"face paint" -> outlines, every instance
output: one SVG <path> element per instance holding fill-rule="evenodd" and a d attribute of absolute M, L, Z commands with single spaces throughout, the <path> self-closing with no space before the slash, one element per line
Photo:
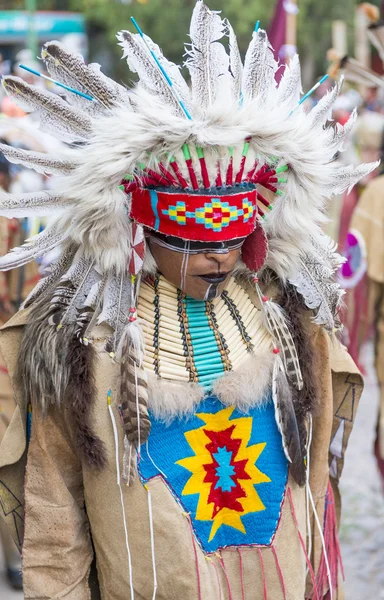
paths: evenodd
<path fill-rule="evenodd" d="M 234 269 L 241 249 L 231 250 L 226 253 L 219 253 L 215 251 L 194 254 L 189 252 L 189 242 L 182 241 L 186 252 L 175 251 L 161 244 L 154 243 L 155 238 L 151 236 L 149 240 L 149 246 L 159 272 L 169 281 L 189 296 L 197 300 L 211 300 L 219 295 L 225 287 L 227 281 Z"/>
<path fill-rule="evenodd" d="M 211 284 L 207 290 L 206 297 L 204 298 L 206 301 L 210 301 L 217 297 L 218 291 L 218 285 L 216 284 Z"/>
<path fill-rule="evenodd" d="M 150 238 L 152 243 L 176 252 L 192 254 L 208 253 L 227 254 L 231 251 L 241 248 L 246 238 L 240 238 L 223 242 L 205 242 L 184 240 L 173 236 L 168 236 L 158 233 L 151 232 Z"/>

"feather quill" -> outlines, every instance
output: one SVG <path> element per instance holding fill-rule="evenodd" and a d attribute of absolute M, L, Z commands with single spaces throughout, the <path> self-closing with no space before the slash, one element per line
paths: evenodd
<path fill-rule="evenodd" d="M 48 71 L 53 78 L 75 89 L 92 96 L 96 101 L 92 102 L 72 93 L 67 99 L 74 105 L 91 115 L 98 115 L 104 112 L 106 108 L 121 104 L 129 105 L 129 93 L 124 87 L 119 85 L 104 75 L 100 70 L 100 65 L 93 63 L 87 66 L 80 55 L 70 53 L 63 45 L 56 41 L 52 41 L 45 44 L 42 50 L 42 58 Z"/>
<path fill-rule="evenodd" d="M 350 192 L 354 185 L 361 179 L 376 169 L 380 165 L 380 161 L 372 163 L 364 163 L 356 167 L 350 165 L 341 167 L 335 170 L 330 176 L 331 183 L 324 185 L 324 193 L 327 197 L 342 194 L 346 191 Z"/>
<path fill-rule="evenodd" d="M 321 127 L 325 125 L 326 121 L 330 119 L 331 117 L 332 106 L 339 95 L 342 87 L 344 78 L 342 76 L 340 79 L 331 90 L 326 93 L 309 113 L 308 117 L 312 129 L 320 126 Z"/>
<path fill-rule="evenodd" d="M 236 36 L 232 27 L 228 20 L 225 19 L 224 22 L 229 40 L 229 47 L 230 51 L 229 56 L 229 69 L 232 76 L 231 86 L 233 98 L 236 103 L 240 102 L 241 96 L 242 76 L 243 70 L 243 66 L 241 57 Z"/>
<path fill-rule="evenodd" d="M 62 252 L 59 258 L 55 261 L 51 263 L 47 269 L 47 275 L 41 278 L 38 283 L 25 300 L 21 308 L 27 308 L 41 297 L 50 291 L 53 286 L 58 283 L 63 275 L 68 269 L 71 264 L 77 249 L 75 245 L 68 245 Z"/>
<path fill-rule="evenodd" d="M 285 66 L 284 72 L 277 90 L 276 97 L 276 106 L 280 106 L 287 103 L 287 108 L 292 110 L 298 105 L 302 91 L 301 72 L 300 64 L 298 55 L 294 55 L 289 64 Z"/>
<path fill-rule="evenodd" d="M 9 218 L 23 218 L 33 216 L 44 216 L 56 212 L 62 212 L 68 208 L 69 202 L 64 199 L 61 194 L 46 191 L 18 194 L 10 194 L 0 191 L 0 215 Z"/>
<path fill-rule="evenodd" d="M 272 337 L 277 347 L 281 352 L 281 356 L 288 377 L 298 390 L 302 390 L 303 382 L 297 351 L 291 334 L 289 330 L 283 310 L 273 301 L 262 296 L 260 288 L 256 284 L 256 288 L 259 298 L 266 328 Z"/>
<path fill-rule="evenodd" d="M 29 239 L 20 247 L 14 248 L 7 254 L 0 258 L 0 271 L 5 271 L 22 266 L 44 255 L 49 251 L 63 243 L 67 236 L 66 232 L 58 232 L 56 225 L 46 228 L 43 232 Z"/>
<path fill-rule="evenodd" d="M 185 47 L 187 59 L 184 64 L 190 72 L 192 87 L 192 95 L 194 103 L 204 109 L 215 103 L 219 96 L 221 87 L 228 83 L 229 71 L 229 58 L 224 47 L 220 42 L 225 32 L 226 27 L 219 14 L 208 9 L 202 0 L 198 0 L 193 11 L 190 30 L 191 43 Z"/>
<path fill-rule="evenodd" d="M 102 310 L 97 320 L 97 324 L 106 323 L 111 327 L 114 333 L 106 342 L 106 350 L 111 353 L 115 354 L 125 327 L 128 321 L 128 317 L 131 295 L 131 284 L 129 278 L 125 275 L 117 276 L 112 274 L 108 280 L 104 293 Z"/>
<path fill-rule="evenodd" d="M 124 431 L 128 441 L 131 458 L 128 465 L 124 471 L 131 473 L 134 466 L 131 462 L 136 460 L 136 453 L 140 454 L 140 446 L 147 441 L 151 425 L 148 412 L 148 393 L 147 376 L 144 370 L 139 367 L 134 357 L 130 352 L 130 342 L 127 336 L 121 352 L 120 373 L 120 392 L 121 412 L 123 421 Z M 128 476 L 128 485 L 132 480 L 132 476 Z"/>
<path fill-rule="evenodd" d="M 76 321 L 78 316 L 78 311 L 83 307 L 88 295 L 93 287 L 101 278 L 94 268 L 94 260 L 81 256 L 71 267 L 67 273 L 62 278 L 60 284 L 55 291 L 51 301 L 55 305 L 65 307 L 60 316 L 60 325 L 63 326 L 68 323 L 72 323 Z"/>
<path fill-rule="evenodd" d="M 90 118 L 72 107 L 61 98 L 43 90 L 38 89 L 33 86 L 28 84 L 19 77 L 8 76 L 3 78 L 3 85 L 6 92 L 15 102 L 19 106 L 27 112 L 35 112 L 39 115 L 41 128 L 49 133 L 52 133 L 64 141 L 70 142 L 79 141 L 86 141 L 92 130 L 92 123 Z"/>
<path fill-rule="evenodd" d="M 329 236 L 322 233 L 316 237 L 312 236 L 311 239 L 311 244 L 315 253 L 323 259 L 325 265 L 329 265 L 330 274 L 334 274 L 340 267 L 344 263 L 346 259 L 337 252 L 338 248 L 338 244 Z"/>
<path fill-rule="evenodd" d="M 306 306 L 315 312 L 314 323 L 321 325 L 331 332 L 335 326 L 335 320 L 342 297 L 344 293 L 339 284 L 332 280 L 333 272 L 329 264 L 325 263 L 320 257 L 314 255 L 306 254 L 300 260 L 301 267 L 289 281 L 295 286 L 304 299 Z"/>
<path fill-rule="evenodd" d="M 170 86 L 166 80 L 150 54 L 139 34 L 133 34 L 128 31 L 120 31 L 117 36 L 120 45 L 123 49 L 123 58 L 126 58 L 129 67 L 131 71 L 137 73 L 140 79 L 140 82 L 145 89 L 152 94 L 156 95 L 163 103 L 169 106 L 176 115 L 184 116 L 183 111 Z M 180 86 L 180 80 L 178 77 L 178 83 Z"/>
<path fill-rule="evenodd" d="M 86 323 L 82 318 L 81 334 L 81 338 L 83 342 L 87 343 L 88 339 L 92 334 L 93 328 L 97 325 L 97 321 L 101 313 L 103 299 L 108 279 L 108 275 L 104 274 L 101 279 L 91 290 L 84 304 L 85 310 L 87 313 Z"/>
<path fill-rule="evenodd" d="M 44 174 L 67 175 L 75 168 L 76 164 L 74 162 L 51 157 L 47 154 L 20 149 L 4 144 L 0 144 L 0 152 L 6 157 L 9 162 L 16 164 L 20 164 L 25 167 L 34 169 L 38 173 Z"/>
<path fill-rule="evenodd" d="M 144 37 L 148 45 L 154 53 L 164 70 L 172 81 L 173 88 L 174 88 L 186 107 L 189 108 L 190 100 L 190 91 L 187 83 L 182 75 L 180 67 L 166 58 L 158 45 L 148 36 L 144 34 Z"/>
<path fill-rule="evenodd" d="M 275 417 L 277 425 L 282 437 L 283 447 L 286 457 L 290 464 L 291 473 L 295 481 L 301 486 L 305 485 L 306 478 L 305 457 L 303 453 L 297 420 L 295 412 L 292 394 L 290 388 L 280 356 L 277 355 L 274 366 L 272 380 L 272 395 L 275 411 Z"/>
<path fill-rule="evenodd" d="M 242 82 L 242 90 L 244 99 L 248 101 L 258 98 L 260 107 L 267 105 L 269 96 L 271 91 L 275 91 L 276 87 L 275 75 L 278 68 L 278 64 L 274 57 L 273 51 L 265 31 L 260 29 L 254 32 L 246 54 Z"/>

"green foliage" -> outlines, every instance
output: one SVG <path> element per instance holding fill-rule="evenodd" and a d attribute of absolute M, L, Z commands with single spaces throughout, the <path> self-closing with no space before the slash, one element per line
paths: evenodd
<path fill-rule="evenodd" d="M 122 29 L 133 29 L 130 19 L 131 14 L 137 19 L 143 30 L 157 42 L 169 58 L 177 63 L 181 64 L 184 44 L 188 41 L 187 34 L 189 23 L 195 0 L 132 0 L 130 4 L 128 0 L 36 0 L 37 10 L 72 10 L 82 12 L 86 15 L 90 36 L 90 46 L 91 54 L 99 53 L 103 46 L 113 53 L 111 62 L 114 66 L 113 76 L 127 81 L 132 77 L 122 59 L 120 49 L 116 44 L 115 33 Z M 298 17 L 298 47 L 301 57 L 314 61 L 316 75 L 323 74 L 327 67 L 325 54 L 332 44 L 331 34 L 332 20 L 341 19 L 347 21 L 350 51 L 353 49 L 353 31 L 355 7 L 359 2 L 355 0 L 297 0 L 300 9 Z M 219 10 L 230 20 L 236 32 L 241 52 L 245 52 L 256 20 L 260 19 L 262 27 L 268 28 L 274 9 L 275 0 L 206 0 L 212 9 Z M 0 0 L 4 8 L 23 9 L 26 0 Z M 370 0 L 379 7 L 382 0 Z"/>
<path fill-rule="evenodd" d="M 300 10 L 297 23 L 298 29 L 298 48 L 300 55 L 306 57 L 311 56 L 315 64 L 317 75 L 323 74 L 327 69 L 326 52 L 332 45 L 332 21 L 340 19 L 347 23 L 349 52 L 353 53 L 354 30 L 355 8 L 360 2 L 353 0 L 298 0 Z M 370 0 L 372 4 L 381 5 L 380 0 Z"/>

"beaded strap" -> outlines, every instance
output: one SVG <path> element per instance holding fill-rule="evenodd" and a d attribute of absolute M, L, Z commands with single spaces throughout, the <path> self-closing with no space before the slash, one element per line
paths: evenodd
<path fill-rule="evenodd" d="M 168 282 L 161 276 L 157 276 L 151 283 L 143 282 L 140 288 L 140 296 L 138 306 L 138 315 L 142 323 L 145 340 L 144 368 L 162 378 L 177 381 L 194 382 L 209 388 L 214 380 L 225 372 L 238 368 L 252 351 L 254 347 L 270 343 L 268 334 L 262 324 L 260 314 L 243 288 L 232 279 L 228 282 L 226 290 L 217 298 L 212 301 L 197 301 L 187 296 Z"/>
<path fill-rule="evenodd" d="M 248 352 L 252 352 L 254 348 L 250 337 L 244 324 L 239 311 L 237 307 L 233 302 L 229 296 L 227 291 L 225 289 L 221 295 L 225 303 L 229 310 L 232 317 L 235 321 L 241 335 L 247 347 Z"/>

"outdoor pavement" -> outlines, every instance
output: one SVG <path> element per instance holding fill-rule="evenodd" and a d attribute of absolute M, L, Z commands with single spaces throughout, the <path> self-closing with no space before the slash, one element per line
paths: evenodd
<path fill-rule="evenodd" d="M 366 347 L 363 357 L 363 362 L 367 370 L 365 391 L 361 400 L 354 428 L 350 439 L 344 471 L 341 481 L 341 487 L 343 499 L 343 512 L 341 528 L 341 542 L 346 580 L 345 585 L 345 600 L 384 600 L 384 497 L 381 490 L 380 482 L 372 452 L 378 405 L 378 392 L 372 365 L 373 355 L 371 346 Z M 2 556 L 0 550 L 0 600 L 22 600 L 23 594 L 10 589 L 6 581 Z"/>
<path fill-rule="evenodd" d="M 365 390 L 360 403 L 353 431 L 350 438 L 341 485 L 343 507 L 341 529 L 341 542 L 346 580 L 345 584 L 346 600 L 384 600 L 384 498 L 378 473 L 372 451 L 375 433 L 378 405 L 378 390 L 373 369 L 373 352 L 372 345 L 368 345 L 363 352 L 362 362 L 367 370 L 365 381 Z"/>

